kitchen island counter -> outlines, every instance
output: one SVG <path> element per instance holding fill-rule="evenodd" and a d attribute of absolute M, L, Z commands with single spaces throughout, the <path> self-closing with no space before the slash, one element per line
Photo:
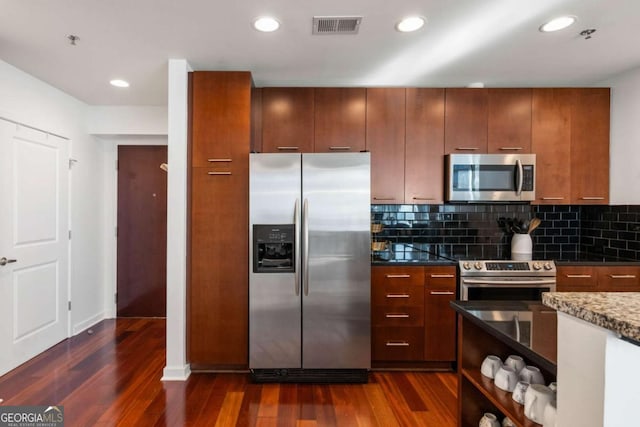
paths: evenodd
<path fill-rule="evenodd" d="M 543 294 L 542 300 L 544 304 L 557 310 L 598 326 L 612 331 L 629 340 L 640 343 L 640 292 L 553 292 Z"/>

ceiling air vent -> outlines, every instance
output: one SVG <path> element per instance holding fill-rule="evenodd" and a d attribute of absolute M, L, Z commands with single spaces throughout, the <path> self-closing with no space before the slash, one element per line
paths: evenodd
<path fill-rule="evenodd" d="M 313 29 L 312 34 L 357 34 L 362 17 L 353 16 L 327 17 L 316 17 L 313 18 Z"/>

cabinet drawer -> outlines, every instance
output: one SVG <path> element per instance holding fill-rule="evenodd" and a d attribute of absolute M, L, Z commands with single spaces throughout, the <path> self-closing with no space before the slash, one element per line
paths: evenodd
<path fill-rule="evenodd" d="M 418 285 L 407 283 L 383 283 L 381 284 L 374 284 L 372 291 L 372 305 L 377 306 L 399 307 L 400 306 L 418 306 L 422 307 L 424 302 L 423 299 L 423 286 L 419 284 Z"/>
<path fill-rule="evenodd" d="M 423 328 L 419 327 L 396 328 L 390 327 L 374 327 L 372 339 L 372 359 L 384 361 L 402 361 L 423 360 Z"/>
<path fill-rule="evenodd" d="M 562 292 L 582 292 L 597 291 L 597 277 L 593 267 L 589 266 L 563 266 L 558 268 L 557 273 L 557 291 Z"/>
<path fill-rule="evenodd" d="M 423 326 L 424 322 L 424 309 L 422 305 L 417 307 L 413 306 L 374 306 L 372 314 L 372 324 L 375 326 L 398 326 L 402 327 L 413 326 Z"/>
<path fill-rule="evenodd" d="M 635 292 L 640 291 L 640 267 L 615 266 L 613 267 L 597 267 L 598 286 L 598 290 L 602 292 L 630 291 Z"/>
<path fill-rule="evenodd" d="M 431 267 L 425 268 L 425 282 L 426 286 L 432 289 L 451 290 L 455 291 L 457 282 L 456 273 L 456 266 L 443 266 L 441 267 Z"/>
<path fill-rule="evenodd" d="M 424 285 L 424 268 L 420 267 L 372 267 L 372 285 L 376 288 L 380 286 L 385 286 L 389 285 L 393 286 Z"/>

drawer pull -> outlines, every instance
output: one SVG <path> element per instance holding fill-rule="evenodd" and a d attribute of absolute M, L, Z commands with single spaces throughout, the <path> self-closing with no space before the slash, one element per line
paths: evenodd
<path fill-rule="evenodd" d="M 408 294 L 386 294 L 386 298 L 408 298 L 411 296 Z"/>
<path fill-rule="evenodd" d="M 608 276 L 612 279 L 635 279 L 637 275 L 629 274 L 618 275 L 612 274 Z"/>
<path fill-rule="evenodd" d="M 584 196 L 586 197 L 581 197 L 582 200 L 604 200 L 604 197 L 598 196 Z"/>
<path fill-rule="evenodd" d="M 403 314 L 401 313 L 397 314 L 390 313 L 385 315 L 386 318 L 408 318 L 410 317 L 409 314 Z"/>
<path fill-rule="evenodd" d="M 480 149 L 477 147 L 456 147 L 455 150 L 462 151 L 476 151 Z"/>
<path fill-rule="evenodd" d="M 566 274 L 566 277 L 569 278 L 590 278 L 593 276 L 589 274 Z"/>
<path fill-rule="evenodd" d="M 373 197 L 374 200 L 383 201 L 391 201 L 396 199 L 392 197 L 391 197 Z"/>
<path fill-rule="evenodd" d="M 524 149 L 521 147 L 500 147 L 499 150 L 504 151 L 518 151 Z"/>
<path fill-rule="evenodd" d="M 295 146 L 278 146 L 277 149 L 281 151 L 294 151 L 299 149 L 299 147 Z"/>
<path fill-rule="evenodd" d="M 541 197 L 541 200 L 563 200 L 566 198 L 562 197 Z"/>
<path fill-rule="evenodd" d="M 231 175 L 231 172 L 227 171 L 221 172 L 210 172 L 212 171 L 208 172 L 208 175 Z"/>
<path fill-rule="evenodd" d="M 430 294 L 433 295 L 453 295 L 456 294 L 452 291 L 431 291 Z"/>
<path fill-rule="evenodd" d="M 232 160 L 233 159 L 225 158 L 210 158 L 206 160 L 211 163 L 220 162 L 231 162 Z"/>
<path fill-rule="evenodd" d="M 329 150 L 334 151 L 350 151 L 352 147 L 348 146 L 331 146 L 330 145 Z"/>
<path fill-rule="evenodd" d="M 450 274 L 431 274 L 431 278 L 454 278 L 455 276 L 456 275 Z"/>
<path fill-rule="evenodd" d="M 404 341 L 400 342 L 386 342 L 386 346 L 389 347 L 407 347 L 411 345 L 408 342 Z"/>
<path fill-rule="evenodd" d="M 384 277 L 389 278 L 409 278 L 412 276 L 408 274 L 388 274 Z"/>
<path fill-rule="evenodd" d="M 419 197 L 415 196 L 411 198 L 414 200 L 418 200 L 427 201 L 435 200 L 435 198 L 425 197 Z"/>
<path fill-rule="evenodd" d="M 541 314 L 555 314 L 558 312 L 551 310 L 542 310 L 538 312 Z"/>

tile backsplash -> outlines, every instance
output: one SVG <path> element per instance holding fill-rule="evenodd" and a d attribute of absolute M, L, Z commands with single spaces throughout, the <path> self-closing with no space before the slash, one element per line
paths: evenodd
<path fill-rule="evenodd" d="M 455 259 L 509 259 L 511 234 L 503 231 L 498 225 L 497 221 L 499 217 L 524 219 L 541 218 L 542 224 L 532 233 L 534 258 L 541 259 L 575 259 L 582 253 L 594 254 L 625 260 L 640 260 L 640 206 L 597 206 L 502 204 L 448 204 L 444 205 L 371 205 L 371 222 L 384 224 L 381 233 L 372 235 L 373 240 L 390 242 L 387 251 L 375 253 L 375 257 L 410 260 L 428 254 L 443 256 Z"/>

